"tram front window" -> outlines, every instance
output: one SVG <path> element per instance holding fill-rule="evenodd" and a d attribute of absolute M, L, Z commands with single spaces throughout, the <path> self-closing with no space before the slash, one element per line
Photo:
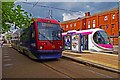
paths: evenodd
<path fill-rule="evenodd" d="M 95 34 L 93 36 L 93 40 L 96 42 L 94 43 L 101 44 L 110 44 L 109 38 L 105 31 L 99 31 L 95 32 Z"/>
<path fill-rule="evenodd" d="M 38 22 L 38 28 L 39 40 L 61 40 L 62 38 L 60 26 L 58 24 L 44 23 Z"/>

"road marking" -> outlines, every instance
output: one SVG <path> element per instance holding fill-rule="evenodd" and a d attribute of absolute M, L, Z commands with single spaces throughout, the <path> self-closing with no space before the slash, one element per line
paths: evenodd
<path fill-rule="evenodd" d="M 2 61 L 11 61 L 11 59 L 5 59 Z"/>
<path fill-rule="evenodd" d="M 8 67 L 14 65 L 12 64 L 4 64 L 4 67 Z"/>
<path fill-rule="evenodd" d="M 113 56 L 117 56 L 119 55 L 107 53 L 99 52 L 93 52 L 91 53 L 100 54 L 109 55 Z"/>
<path fill-rule="evenodd" d="M 4 56 L 8 56 L 8 54 L 3 54 Z"/>
<path fill-rule="evenodd" d="M 11 56 L 9 56 L 4 56 L 4 58 L 7 58 Z"/>
<path fill-rule="evenodd" d="M 87 69 L 87 70 L 96 74 L 98 74 L 107 78 L 112 78 L 112 77 L 98 72 L 96 72 L 92 70 Z"/>

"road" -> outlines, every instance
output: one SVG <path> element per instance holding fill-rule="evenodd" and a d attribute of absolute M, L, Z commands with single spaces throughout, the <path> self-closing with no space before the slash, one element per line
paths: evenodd
<path fill-rule="evenodd" d="M 57 60 L 41 61 L 35 61 L 30 59 L 26 56 L 22 54 L 10 47 L 6 46 L 3 47 L 3 50 L 2 54 L 3 52 L 2 58 L 3 56 L 3 78 L 67 78 L 71 79 L 76 78 L 117 78 L 120 76 L 116 73 L 100 69 L 94 67 L 88 66 L 72 61 L 71 60 L 62 58 Z"/>

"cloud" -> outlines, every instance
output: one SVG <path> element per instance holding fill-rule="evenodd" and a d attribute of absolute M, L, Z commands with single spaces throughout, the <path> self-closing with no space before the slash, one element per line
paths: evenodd
<path fill-rule="evenodd" d="M 64 13 L 62 14 L 63 18 L 63 21 L 65 21 L 73 19 L 77 19 L 77 18 L 85 16 L 86 15 L 82 12 L 78 13 L 79 12 L 75 13 L 70 13 L 72 14 L 68 13 Z"/>
<path fill-rule="evenodd" d="M 88 5 L 85 6 L 88 8 L 90 8 L 90 6 Z"/>
<path fill-rule="evenodd" d="M 18 4 L 22 5 L 22 7 L 27 13 L 28 11 L 28 14 L 32 13 L 33 15 L 33 17 L 48 17 L 48 12 L 51 8 L 52 12 L 53 19 L 54 18 L 58 20 L 61 21 L 65 20 L 64 21 L 72 19 L 75 19 L 79 17 L 84 16 L 85 11 L 86 12 L 90 12 L 91 14 L 91 15 L 95 13 L 110 9 L 110 8 L 117 7 L 118 7 L 118 3 L 116 2 L 41 2 L 37 3 L 37 4 L 34 8 L 33 5 L 26 4 L 21 2 L 16 2 L 15 4 L 17 5 Z M 42 7 L 38 6 L 41 5 L 51 7 L 65 9 L 65 10 L 54 9 L 52 8 Z M 80 15 L 80 13 L 73 13 L 73 11 L 77 11 L 82 11 Z M 35 4 L 37 2 L 31 2 L 31 4 Z M 71 10 L 72 10 L 72 11 L 68 11 Z M 40 1 L 42 0 L 38 0 Z"/>

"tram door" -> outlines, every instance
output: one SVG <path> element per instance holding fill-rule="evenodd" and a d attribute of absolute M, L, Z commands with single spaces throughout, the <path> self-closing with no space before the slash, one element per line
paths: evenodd
<path fill-rule="evenodd" d="M 81 47 L 82 45 L 82 50 L 88 50 L 88 35 L 81 35 L 82 40 Z"/>

